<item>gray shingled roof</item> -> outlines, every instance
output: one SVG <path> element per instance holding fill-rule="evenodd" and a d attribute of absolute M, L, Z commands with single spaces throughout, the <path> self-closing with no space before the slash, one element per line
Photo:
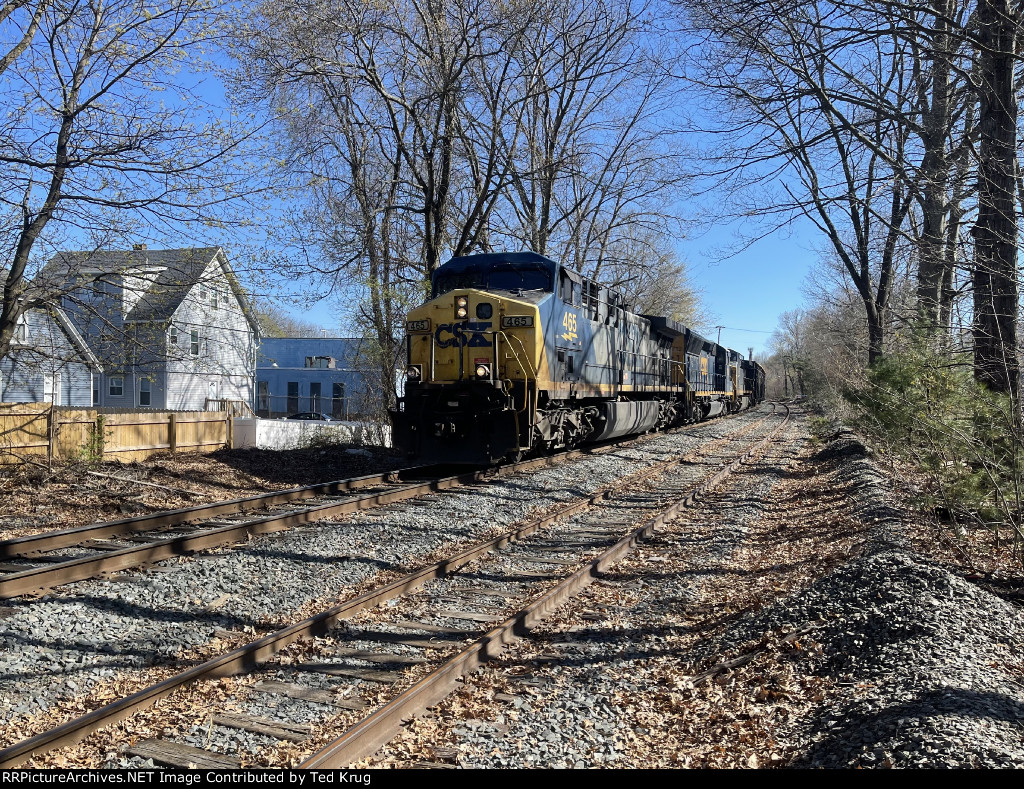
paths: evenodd
<path fill-rule="evenodd" d="M 206 257 L 184 257 L 171 261 L 160 273 L 154 282 L 125 318 L 126 322 L 160 321 L 169 320 L 191 289 L 198 284 L 214 255 Z"/>
<path fill-rule="evenodd" d="M 197 247 L 193 248 L 158 250 L 142 249 L 127 250 L 67 251 L 58 253 L 46 265 L 41 273 L 46 278 L 55 281 L 64 281 L 83 272 L 96 273 L 117 273 L 142 268 L 165 268 L 184 269 L 198 261 L 208 264 L 217 253 L 219 247 Z"/>
<path fill-rule="evenodd" d="M 125 318 L 125 322 L 168 321 L 191 289 L 199 283 L 205 270 L 221 251 L 219 247 L 196 247 L 192 248 L 159 250 L 137 249 L 126 251 L 70 251 L 58 253 L 44 267 L 37 279 L 60 287 L 77 279 L 97 279 L 97 275 L 121 273 L 142 270 L 160 270 L 154 282 Z M 258 331 L 247 300 L 224 257 L 227 276 L 234 293 L 241 303 L 246 316 L 254 331 Z"/>

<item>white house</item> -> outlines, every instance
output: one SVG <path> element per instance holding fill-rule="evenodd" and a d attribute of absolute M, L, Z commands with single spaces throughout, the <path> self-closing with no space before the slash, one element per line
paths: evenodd
<path fill-rule="evenodd" d="M 149 250 L 142 244 L 129 251 L 64 252 L 54 257 L 40 273 L 45 285 L 61 289 L 63 307 L 104 366 L 93 390 L 93 404 L 106 407 L 144 407 L 178 410 L 205 410 L 210 400 L 234 400 L 250 404 L 253 399 L 253 379 L 259 331 L 244 294 L 221 247 Z"/>
<path fill-rule="evenodd" d="M 57 307 L 31 308 L 22 314 L 16 326 L 9 354 L 0 360 L 0 401 L 9 403 L 42 402 L 63 406 L 87 407 L 91 404 L 94 386 L 102 372 L 100 362 L 63 310 Z"/>

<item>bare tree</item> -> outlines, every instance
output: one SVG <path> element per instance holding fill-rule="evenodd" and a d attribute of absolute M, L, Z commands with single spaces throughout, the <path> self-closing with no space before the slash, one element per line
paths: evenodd
<path fill-rule="evenodd" d="M 34 3 L 30 0 L 8 0 L 0 9 L 0 24 L 7 23 L 10 27 L 17 27 L 17 33 L 10 39 L 4 42 L 10 46 L 0 57 L 0 75 L 28 48 L 38 30 L 43 14 L 50 4 L 50 0 L 38 0 Z"/>
<path fill-rule="evenodd" d="M 315 240 L 325 289 L 344 288 L 368 334 L 375 338 L 384 390 L 391 390 L 406 308 L 424 295 L 424 282 L 446 256 L 510 246 L 565 253 L 570 264 L 597 274 L 605 260 L 624 269 L 627 253 L 635 264 L 667 261 L 655 230 L 665 233 L 664 210 L 676 159 L 662 144 L 652 122 L 665 76 L 640 47 L 645 6 L 592 0 L 538 5 L 521 1 L 442 4 L 434 0 L 395 0 L 369 5 L 349 0 L 298 0 L 287 5 L 264 3 L 239 38 L 236 50 L 241 64 L 237 94 L 254 105 L 289 108 L 280 121 L 291 174 L 311 198 L 295 230 Z"/>
<path fill-rule="evenodd" d="M 18 316 L 34 305 L 57 300 L 62 283 L 28 280 L 31 271 L 66 243 L 81 249 L 118 245 L 141 234 L 180 229 L 178 222 L 222 223 L 227 218 L 221 208 L 246 192 L 247 173 L 226 163 L 247 132 L 223 123 L 204 108 L 179 75 L 185 63 L 218 35 L 219 6 L 211 0 L 171 0 L 154 8 L 127 0 L 51 0 L 33 5 L 13 3 L 3 9 L 14 19 L 15 11 L 34 9 L 19 41 L 5 54 L 0 79 L 0 97 L 7 111 L 0 123 L 0 266 L 8 271 L 0 311 L 0 358 L 8 352 Z"/>
<path fill-rule="evenodd" d="M 516 128 L 502 137 L 502 155 L 513 164 L 499 222 L 501 237 L 554 257 L 603 281 L 602 266 L 615 262 L 641 266 L 660 257 L 655 249 L 630 258 L 625 253 L 639 250 L 638 239 L 658 240 L 667 236 L 669 213 L 665 208 L 685 180 L 681 149 L 663 118 L 674 97 L 667 62 L 652 45 L 651 2 L 608 3 L 603 0 L 550 2 L 524 34 L 524 48 L 516 55 L 525 93 Z"/>
<path fill-rule="evenodd" d="M 692 27 L 704 37 L 689 77 L 719 100 L 717 105 L 732 122 L 730 133 L 735 144 L 716 159 L 721 177 L 738 179 L 741 187 L 762 186 L 753 199 L 761 204 L 741 209 L 785 225 L 798 216 L 808 217 L 824 235 L 861 297 L 869 333 L 868 360 L 871 364 L 884 353 L 887 310 L 894 280 L 897 255 L 916 191 L 916 176 L 907 166 L 910 131 L 902 120 L 909 114 L 912 84 L 907 66 L 907 43 L 886 7 L 860 10 L 832 6 L 799 6 L 786 2 L 765 2 L 754 15 L 746 3 L 709 4 L 698 0 L 687 4 Z"/>
<path fill-rule="evenodd" d="M 253 308 L 256 319 L 259 324 L 263 337 L 276 338 L 294 338 L 317 337 L 324 331 L 321 326 L 310 322 L 295 318 L 279 307 L 266 301 Z"/>
<path fill-rule="evenodd" d="M 906 38 L 909 44 L 916 98 L 912 114 L 904 121 L 912 127 L 921 144 L 919 194 L 921 219 L 918 248 L 917 304 L 921 324 L 927 332 L 948 331 L 953 296 L 952 283 L 957 257 L 958 232 L 965 197 L 964 178 L 974 120 L 974 100 L 968 78 L 970 51 L 966 29 L 969 4 L 958 0 L 929 0 L 922 9 L 907 8 Z"/>

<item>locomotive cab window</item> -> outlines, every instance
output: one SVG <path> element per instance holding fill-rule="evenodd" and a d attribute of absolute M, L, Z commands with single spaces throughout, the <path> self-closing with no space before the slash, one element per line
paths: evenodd
<path fill-rule="evenodd" d="M 583 286 L 583 305 L 590 320 L 598 320 L 599 312 L 599 297 L 600 287 L 597 283 L 590 281 L 584 281 Z"/>
<path fill-rule="evenodd" d="M 552 288 L 550 271 L 539 268 L 519 267 L 509 268 L 474 270 L 448 273 L 443 271 L 438 272 L 434 281 L 433 296 L 436 297 L 457 289 L 473 289 L 489 291 L 499 290 L 514 291 L 540 290 L 550 292 Z"/>

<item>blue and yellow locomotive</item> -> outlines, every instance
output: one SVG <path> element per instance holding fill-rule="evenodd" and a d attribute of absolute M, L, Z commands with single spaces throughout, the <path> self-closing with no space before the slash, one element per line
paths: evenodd
<path fill-rule="evenodd" d="M 392 414 L 396 445 L 424 461 L 484 464 L 667 427 L 749 407 L 764 398 L 764 371 L 760 366 L 666 318 L 636 315 L 618 294 L 542 256 L 527 252 L 458 256 L 437 269 L 432 278 L 432 298 L 407 316 L 407 362 L 405 394 Z"/>

